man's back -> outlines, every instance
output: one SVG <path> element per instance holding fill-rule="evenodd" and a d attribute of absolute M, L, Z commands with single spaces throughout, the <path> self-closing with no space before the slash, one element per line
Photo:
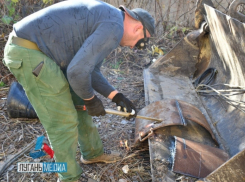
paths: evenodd
<path fill-rule="evenodd" d="M 123 18 L 119 9 L 100 1 L 96 1 L 92 0 L 88 1 L 78 0 L 66 1 L 61 2 L 39 11 L 25 18 L 14 25 L 14 29 L 18 37 L 26 39 L 36 43 L 43 53 L 44 53 L 55 61 L 63 70 L 67 68 L 68 65 L 82 46 L 89 36 L 91 40 L 96 39 L 102 39 L 95 42 L 104 42 L 103 38 L 106 34 L 110 34 L 113 32 L 107 31 L 114 29 L 116 35 L 112 35 L 115 46 L 110 49 L 113 49 L 119 45 L 123 32 Z M 96 54 L 103 50 L 103 45 L 93 45 L 93 51 L 88 54 Z M 101 36 L 97 36 L 93 34 L 99 27 L 100 29 Z M 91 48 L 88 41 L 86 46 Z"/>

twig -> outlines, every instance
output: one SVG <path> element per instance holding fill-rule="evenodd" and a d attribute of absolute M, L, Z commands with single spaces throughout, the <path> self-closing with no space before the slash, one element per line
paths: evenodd
<path fill-rule="evenodd" d="M 125 157 L 116 165 L 114 171 L 113 169 L 113 174 L 114 172 L 119 164 L 120 164 L 126 159 L 128 159 L 135 156 L 137 153 L 148 150 L 149 149 L 142 149 L 140 150 L 139 150 L 135 152 L 134 153 L 129 155 L 130 156 Z"/>
<path fill-rule="evenodd" d="M 30 125 L 27 125 L 34 130 L 38 135 L 40 135 L 38 131 Z"/>
<path fill-rule="evenodd" d="M 124 53 L 123 54 L 124 56 L 128 63 L 129 62 L 130 62 L 134 65 L 142 69 L 145 69 L 141 66 L 140 66 L 133 62 L 127 59 Z"/>
<path fill-rule="evenodd" d="M 6 121 L 8 121 L 6 117 L 2 112 L 0 115 L 4 117 Z M 5 122 L 4 124 L 6 124 Z"/>
<path fill-rule="evenodd" d="M 23 132 L 24 128 L 23 130 L 23 124 L 21 122 L 22 133 L 22 137 L 24 141 L 24 130 Z"/>
<path fill-rule="evenodd" d="M 26 175 L 24 173 L 23 177 L 20 182 L 23 182 L 24 178 L 25 180 Z"/>
<path fill-rule="evenodd" d="M 10 73 L 8 74 L 3 77 L 2 77 L 0 81 L 1 81 L 6 77 L 12 75 L 12 73 Z"/>
<path fill-rule="evenodd" d="M 32 159 L 33 158 L 24 154 L 24 157 Z"/>
<path fill-rule="evenodd" d="M 4 144 L 7 139 L 6 138 L 2 144 L 2 151 L 4 156 L 4 160 L 6 157 L 4 149 Z"/>
<path fill-rule="evenodd" d="M 3 129 L 0 129 L 8 136 L 6 137 L 13 141 Z M 11 137 L 14 136 L 13 134 Z"/>
<path fill-rule="evenodd" d="M 139 151 L 134 152 L 136 153 L 131 154 L 123 159 L 123 160 L 131 158 L 135 156 L 136 156 L 136 155 Z"/>
<path fill-rule="evenodd" d="M 27 146 L 18 153 L 11 159 L 5 163 L 0 171 L 0 177 L 4 171 L 15 161 L 26 152 L 28 151 L 35 145 L 36 141 L 34 140 L 29 144 L 27 145 L 29 146 Z"/>
<path fill-rule="evenodd" d="M 197 7 L 193 6 L 195 7 L 192 8 L 188 11 L 179 16 L 177 20 L 176 21 L 176 22 L 184 15 L 188 13 Z"/>
<path fill-rule="evenodd" d="M 7 85 L 6 87 L 0 88 L 0 91 L 9 90 L 9 87 Z"/>
<path fill-rule="evenodd" d="M 99 182 L 101 178 L 105 171 L 111 167 L 113 165 L 108 165 L 108 167 L 104 168 L 99 175 L 98 181 L 99 179 Z M 112 173 L 113 175 L 114 170 Z"/>
<path fill-rule="evenodd" d="M 117 49 L 115 49 L 115 57 L 114 62 L 116 63 L 114 63 L 116 66 L 117 62 Z"/>
<path fill-rule="evenodd" d="M 30 131 L 28 127 L 24 128 L 32 135 L 37 136 L 35 134 Z"/>
<path fill-rule="evenodd" d="M 219 2 L 216 1 L 218 0 L 215 0 L 218 5 L 218 6 L 222 7 L 226 12 L 228 10 L 220 4 L 222 1 L 222 0 Z"/>
<path fill-rule="evenodd" d="M 135 173 L 138 175 L 138 176 L 141 182 L 145 182 L 144 181 L 141 176 L 140 176 L 138 172 Z"/>
<path fill-rule="evenodd" d="M 133 0 L 129 0 L 131 1 L 125 6 L 127 7 L 131 4 Z"/>
<path fill-rule="evenodd" d="M 9 182 L 8 171 L 7 173 L 7 182 Z"/>
<path fill-rule="evenodd" d="M 128 181 L 133 182 L 125 175 L 123 175 L 127 180 Z"/>

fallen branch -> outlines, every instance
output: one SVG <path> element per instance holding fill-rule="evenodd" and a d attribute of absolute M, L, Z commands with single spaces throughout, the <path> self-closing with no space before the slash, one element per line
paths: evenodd
<path fill-rule="evenodd" d="M 0 170 L 0 177 L 4 172 L 14 161 L 15 161 L 25 153 L 28 151 L 35 145 L 36 141 L 35 140 L 33 141 L 29 144 L 22 150 L 15 155 L 14 156 L 14 157 L 9 160 L 6 162 L 5 162 L 3 166 Z"/>

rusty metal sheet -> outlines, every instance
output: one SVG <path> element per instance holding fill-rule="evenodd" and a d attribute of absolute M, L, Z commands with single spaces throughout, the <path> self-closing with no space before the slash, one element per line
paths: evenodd
<path fill-rule="evenodd" d="M 203 62 L 202 59 L 208 60 L 207 59 L 208 57 L 203 56 L 203 53 L 200 58 L 200 45 L 204 48 L 204 44 L 200 43 L 202 38 L 203 39 L 207 39 L 209 38 L 204 36 L 209 30 L 207 25 L 206 22 L 200 22 L 200 26 L 199 29 L 193 31 L 188 34 L 180 41 L 178 43 L 173 49 L 164 56 L 156 60 L 149 68 L 150 71 L 157 74 L 162 73 L 167 74 L 171 76 L 181 75 L 183 76 L 192 77 L 194 73 L 196 70 L 196 64 L 199 62 Z M 206 47 L 205 49 L 208 50 Z"/>
<path fill-rule="evenodd" d="M 175 137 L 175 147 L 176 145 L 174 152 L 174 162 L 172 168 L 174 172 L 198 178 L 202 178 L 205 177 L 229 159 L 229 155 L 224 151 L 220 149 L 205 145 L 178 137 Z"/>
<path fill-rule="evenodd" d="M 155 74 L 146 69 L 144 72 L 144 84 L 145 92 L 146 106 L 157 101 L 175 99 L 184 101 L 189 103 L 193 105 L 199 109 L 204 115 L 211 127 L 216 139 L 220 139 L 212 123 L 213 123 L 208 114 L 197 94 L 195 90 L 189 77 L 181 75 L 176 76 L 172 77 L 162 73 Z M 177 136 L 191 140 L 209 145 L 215 146 L 214 141 L 208 131 L 198 124 L 194 122 L 187 120 L 187 126 L 177 125 L 164 127 L 154 130 L 153 136 L 148 139 L 149 146 L 150 150 L 151 168 L 152 178 L 153 181 L 168 181 L 170 177 L 171 179 L 175 179 L 170 173 L 171 170 L 158 170 L 167 168 L 163 166 L 167 163 L 165 157 L 168 153 L 168 150 L 162 150 L 168 142 L 165 138 L 169 135 L 173 136 Z M 220 146 L 222 147 L 222 143 L 218 140 Z"/>
<path fill-rule="evenodd" d="M 138 114 L 150 117 L 155 117 L 164 119 L 162 123 L 153 123 L 152 121 L 141 119 L 136 118 L 135 123 L 136 121 L 135 142 L 136 143 L 142 141 L 153 135 L 153 131 L 159 128 L 175 125 L 184 125 L 181 121 L 178 110 L 176 106 L 176 100 L 173 99 L 169 100 L 163 100 L 155 102 L 147 106 L 141 110 Z M 182 111 L 184 118 L 197 123 L 203 127 L 209 132 L 216 143 L 218 143 L 217 142 L 213 133 L 206 119 L 199 109 L 192 105 L 186 102 L 178 100 L 179 103 L 182 110 Z"/>
<path fill-rule="evenodd" d="M 148 139 L 149 145 L 150 161 L 152 177 L 152 182 L 157 182 L 170 181 L 170 179 L 173 181 L 178 181 L 179 174 L 175 173 L 170 169 L 172 169 L 173 159 L 171 156 L 175 146 L 175 140 L 173 136 L 177 136 L 183 138 L 210 146 L 217 147 L 214 142 L 214 141 L 209 133 L 206 129 L 202 127 L 198 124 L 187 120 L 187 126 L 173 126 L 161 128 L 154 130 L 153 136 Z"/>
<path fill-rule="evenodd" d="M 199 30 L 193 31 L 188 34 L 169 52 L 164 56 L 157 59 L 149 68 L 152 73 L 160 73 L 160 72 L 168 74 L 172 76 L 179 75 L 191 76 L 195 71 L 196 70 L 195 66 L 198 61 L 199 48 L 198 45 L 197 39 L 199 35 L 203 32 L 203 28 Z"/>
<path fill-rule="evenodd" d="M 245 149 L 234 156 L 218 168 L 210 174 L 204 179 L 204 181 L 209 182 L 221 181 L 224 182 L 245 182 Z"/>
<path fill-rule="evenodd" d="M 191 81 L 189 76 L 195 71 L 193 64 L 196 60 L 194 52 L 185 49 L 185 44 L 191 46 L 186 38 L 167 54 L 163 57 L 158 59 L 150 68 L 144 71 L 144 81 L 146 105 L 163 99 L 174 99 L 183 100 L 198 107 L 205 116 L 217 139 L 222 147 L 232 156 L 240 151 L 245 149 L 245 126 L 244 124 L 245 114 L 231 106 L 212 97 L 206 96 L 198 96 L 193 91 L 190 85 Z M 205 6 L 206 16 L 206 20 L 209 26 L 209 35 L 205 35 L 205 42 L 203 42 L 204 39 L 200 40 L 198 46 L 200 50 L 194 50 L 197 55 L 197 60 L 195 77 L 199 75 L 209 67 L 213 67 L 218 70 L 218 74 L 214 83 L 225 83 L 235 85 L 245 86 L 245 63 L 244 59 L 245 55 L 245 26 L 240 22 L 210 7 Z M 172 125 L 169 127 L 164 127 L 153 131 L 153 136 L 148 139 L 149 143 L 153 181 L 167 181 L 168 178 L 172 178 L 167 169 L 162 171 L 157 170 L 168 161 L 161 156 L 166 156 L 168 150 L 163 146 L 167 143 L 166 135 L 172 135 L 176 133 L 181 137 L 191 140 L 194 139 L 206 139 L 207 135 L 203 136 L 193 132 L 189 138 L 187 129 L 190 126 L 185 127 L 181 125 Z M 233 96 L 237 99 L 245 100 L 245 95 L 243 96 Z M 163 148 L 166 149 L 163 155 Z M 176 57 L 174 55 L 181 53 Z M 190 62 L 190 68 L 187 67 Z M 183 67 L 179 66 L 183 64 Z M 157 134 L 158 130 L 160 134 Z"/>
<path fill-rule="evenodd" d="M 212 55 L 209 68 L 210 67 L 216 68 L 218 72 L 214 81 L 212 84 L 218 84 L 223 83 L 233 85 L 245 86 L 245 63 L 244 59 L 245 55 L 245 28 L 244 24 L 220 12 L 209 6 L 205 6 L 207 14 L 207 21 L 209 25 L 210 31 L 210 35 Z M 211 96 L 200 96 L 201 100 L 209 115 L 219 135 L 220 140 L 223 144 L 227 152 L 232 156 L 245 148 L 245 114 L 232 106 L 223 101 Z M 230 97 L 236 100 L 245 101 L 245 94 L 241 95 L 237 95 Z"/>

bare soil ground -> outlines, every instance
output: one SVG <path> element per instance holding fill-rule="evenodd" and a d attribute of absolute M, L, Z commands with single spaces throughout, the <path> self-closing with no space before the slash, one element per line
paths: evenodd
<path fill-rule="evenodd" d="M 94 117 L 93 119 L 97 126 L 105 148 L 121 151 L 124 157 L 122 160 L 112 164 L 104 164 L 100 163 L 88 165 L 80 164 L 83 170 L 83 173 L 79 181 L 87 181 L 91 180 L 102 181 L 127 181 L 142 182 L 151 181 L 151 174 L 150 161 L 147 142 L 142 143 L 139 147 L 134 147 L 134 130 L 135 124 L 134 120 L 128 121 L 124 117 L 107 114 L 106 116 L 100 117 Z M 143 75 L 143 70 L 151 64 L 153 59 L 159 57 L 159 54 L 152 52 L 151 46 L 154 45 L 162 49 L 165 53 L 171 49 L 184 35 L 181 30 L 173 32 L 166 32 L 166 34 L 154 39 L 146 50 L 142 51 L 126 48 L 119 47 L 110 54 L 104 62 L 102 69 L 103 74 L 114 87 L 128 97 L 135 105 L 138 111 L 145 106 Z M 8 70 L 0 60 L 0 83 L 5 84 L 0 86 L 0 164 L 4 164 L 9 157 L 14 156 L 25 148 L 29 144 L 33 141 L 35 141 L 38 136 L 45 135 L 45 131 L 38 119 L 18 118 L 9 118 L 6 111 L 7 109 L 6 104 L 9 87 L 15 79 L 13 75 Z M 28 151 L 26 153 L 13 162 L 4 172 L 0 177 L 0 181 L 19 182 L 27 181 L 48 182 L 57 181 L 57 175 L 53 173 L 17 173 L 17 162 L 47 162 L 54 161 L 46 156 L 35 160 L 30 157 Z M 3 50 L 9 34 L 12 30 L 11 26 L 1 26 L 0 27 L 2 34 L 0 37 L 0 59 L 3 59 Z M 106 108 L 116 109 L 116 105 L 109 100 L 98 95 L 102 100 Z M 121 169 L 126 165 L 130 168 L 127 174 Z M 79 161 L 81 155 L 78 148 L 77 153 L 77 161 Z"/>

